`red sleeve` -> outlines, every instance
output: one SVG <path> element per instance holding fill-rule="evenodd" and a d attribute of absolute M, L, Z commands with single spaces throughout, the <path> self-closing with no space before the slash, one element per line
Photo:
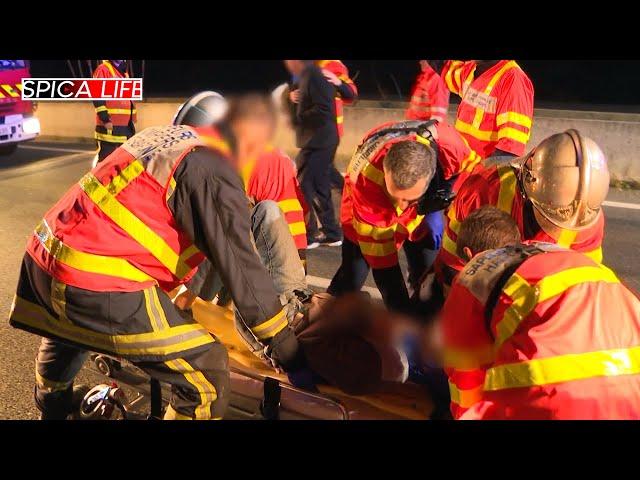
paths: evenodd
<path fill-rule="evenodd" d="M 462 91 L 464 83 L 472 73 L 476 62 L 470 61 L 449 60 L 444 63 L 441 73 L 441 76 L 447 88 L 452 92 L 459 96 L 462 96 Z"/>
<path fill-rule="evenodd" d="M 93 74 L 93 78 L 112 78 L 112 76 L 107 67 L 102 64 L 95 69 L 95 70 Z"/>
<path fill-rule="evenodd" d="M 406 119 L 425 120 L 433 118 L 441 121 L 445 119 L 449 102 L 449 91 L 440 76 L 432 69 L 428 65 L 427 69 L 419 74 L 412 90 L 409 107 L 405 114 Z"/>
<path fill-rule="evenodd" d="M 484 325 L 484 306 L 463 286 L 456 281 L 452 287 L 442 311 L 442 330 L 445 353 L 444 364 L 449 381 L 452 413 L 456 419 L 482 399 L 482 394 L 486 370 L 492 360 L 492 339 L 488 334 Z"/>
<path fill-rule="evenodd" d="M 523 155 L 530 136 L 533 118 L 534 91 L 532 83 L 523 71 L 518 68 L 514 68 L 506 73 L 500 84 L 500 91 L 497 96 L 498 100 L 496 112 L 496 126 L 498 130 L 498 141 L 496 148 L 519 156 Z"/>
<path fill-rule="evenodd" d="M 437 131 L 438 137 L 437 141 L 439 154 L 438 158 L 446 180 L 455 175 L 478 164 L 479 158 L 467 145 L 458 131 L 446 122 L 439 122 L 437 126 Z"/>

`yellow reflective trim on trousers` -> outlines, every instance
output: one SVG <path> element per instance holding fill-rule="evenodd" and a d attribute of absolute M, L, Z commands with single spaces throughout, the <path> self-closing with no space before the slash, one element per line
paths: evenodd
<path fill-rule="evenodd" d="M 368 163 L 361 171 L 362 175 L 363 175 L 367 178 L 380 186 L 384 186 L 384 172 L 371 164 L 372 163 Z"/>
<path fill-rule="evenodd" d="M 496 366 L 488 370 L 485 378 L 484 391 L 492 391 L 513 388 L 521 388 L 561 383 L 592 378 L 640 374 L 640 346 L 630 348 L 605 350 L 576 354 L 570 354 Z"/>
<path fill-rule="evenodd" d="M 283 213 L 287 213 L 295 211 L 302 211 L 303 209 L 298 199 L 288 199 L 277 202 L 279 207 Z"/>
<path fill-rule="evenodd" d="M 54 278 L 52 278 L 50 292 L 50 298 L 53 310 L 58 315 L 60 322 L 71 323 L 67 317 L 66 310 L 66 284 L 60 282 Z"/>
<path fill-rule="evenodd" d="M 497 204 L 496 207 L 510 215 L 512 210 L 517 185 L 516 182 L 517 179 L 513 170 L 510 166 L 502 166 L 497 168 L 500 181 L 500 186 Z"/>
<path fill-rule="evenodd" d="M 116 199 L 109 191 L 92 173 L 88 173 L 79 182 L 80 186 L 90 199 L 117 225 L 136 241 L 146 249 L 162 264 L 179 278 L 183 278 L 191 269 L 165 241 Z"/>
<path fill-rule="evenodd" d="M 37 370 L 38 362 L 36 359 L 36 368 L 35 373 L 36 383 L 39 389 L 45 390 L 49 393 L 64 391 L 73 384 L 73 379 L 67 382 L 53 381 L 46 378 L 39 374 Z"/>
<path fill-rule="evenodd" d="M 531 118 L 526 115 L 520 113 L 514 112 L 505 112 L 500 114 L 496 116 L 496 121 L 497 127 L 507 123 L 513 123 L 527 128 L 531 128 L 532 124 Z"/>
<path fill-rule="evenodd" d="M 356 232 L 360 235 L 366 237 L 370 237 L 376 240 L 386 240 L 393 239 L 395 234 L 396 229 L 398 224 L 392 226 L 384 227 L 380 227 L 364 223 L 359 221 L 354 217 L 352 219 L 352 225 Z"/>
<path fill-rule="evenodd" d="M 601 247 L 599 247 L 595 249 L 587 252 L 583 252 L 583 254 L 587 256 L 593 260 L 598 263 L 602 263 L 603 257 L 603 252 Z"/>
<path fill-rule="evenodd" d="M 149 289 L 144 289 L 143 293 L 145 304 L 145 308 L 151 325 L 154 332 L 162 329 L 162 327 L 158 320 L 158 319 L 151 307 L 151 301 L 149 297 Z"/>
<path fill-rule="evenodd" d="M 94 138 L 97 140 L 113 143 L 124 143 L 129 139 L 125 136 L 119 136 L 108 134 L 101 133 L 97 132 L 94 132 Z"/>
<path fill-rule="evenodd" d="M 483 391 L 483 386 L 481 385 L 475 388 L 471 389 L 459 389 L 453 382 L 449 381 L 449 389 L 452 403 L 454 403 L 459 406 L 463 408 L 468 408 L 481 400 Z"/>
<path fill-rule="evenodd" d="M 306 233 L 306 227 L 304 222 L 302 221 L 298 222 L 292 223 L 288 225 L 291 235 L 294 236 Z"/>
<path fill-rule="evenodd" d="M 195 245 L 192 245 L 188 247 L 181 253 L 180 257 L 180 261 L 185 263 L 188 259 L 197 254 L 201 252 L 200 251 Z"/>
<path fill-rule="evenodd" d="M 166 409 L 163 418 L 163 420 L 193 420 L 193 418 L 179 413 L 169 404 Z"/>
<path fill-rule="evenodd" d="M 276 335 L 285 328 L 288 324 L 287 318 L 284 310 L 280 310 L 274 317 L 250 329 L 258 339 L 262 340 L 274 337 Z"/>
<path fill-rule="evenodd" d="M 56 336 L 62 337 L 80 344 L 121 355 L 167 355 L 185 351 L 215 342 L 213 338 L 204 327 L 198 324 L 190 324 L 173 327 L 161 331 L 136 334 L 110 335 L 89 330 L 70 323 L 63 323 L 51 315 L 42 307 L 16 296 L 14 302 L 11 314 L 11 319 L 23 324 Z M 179 340 L 186 335 L 194 337 L 186 340 Z M 142 343 L 149 344 L 143 347 L 135 346 Z"/>
<path fill-rule="evenodd" d="M 135 267 L 127 261 L 120 258 L 97 255 L 79 251 L 65 244 L 56 237 L 52 233 L 45 221 L 42 221 L 36 228 L 34 232 L 41 243 L 51 256 L 57 261 L 63 264 L 81 271 L 117 277 L 133 281 L 140 282 L 155 281 L 153 278 Z"/>
<path fill-rule="evenodd" d="M 513 300 L 513 304 L 506 310 L 503 316 L 496 324 L 496 349 L 500 346 L 515 333 L 520 324 L 534 309 L 539 304 L 565 292 L 570 288 L 580 284 L 592 282 L 620 283 L 618 279 L 612 271 L 601 265 L 567 269 L 543 278 L 535 285 L 529 284 L 526 280 L 516 273 L 510 277 L 502 291 Z"/>
<path fill-rule="evenodd" d="M 164 362 L 169 368 L 182 374 L 189 383 L 195 387 L 200 397 L 200 403 L 194 411 L 195 419 L 200 420 L 207 420 L 211 418 L 211 405 L 217 398 L 217 392 L 213 384 L 211 384 L 201 372 L 195 369 L 187 362 L 183 359 L 180 358 Z"/>
<path fill-rule="evenodd" d="M 398 252 L 394 241 L 390 242 L 379 243 L 371 242 L 359 241 L 358 243 L 362 253 L 369 256 L 374 256 L 381 257 L 396 253 Z"/>
<path fill-rule="evenodd" d="M 528 143 L 529 137 L 529 132 L 526 133 L 511 127 L 502 127 L 498 132 L 498 140 L 505 138 L 511 139 L 524 144 Z"/>

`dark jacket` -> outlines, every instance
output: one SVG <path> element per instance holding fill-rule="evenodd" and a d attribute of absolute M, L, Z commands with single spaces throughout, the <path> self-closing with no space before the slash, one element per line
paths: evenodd
<path fill-rule="evenodd" d="M 335 109 L 335 87 L 326 80 L 321 71 L 316 65 L 311 64 L 301 73 L 299 82 L 300 100 L 297 105 L 294 123 L 296 130 L 296 140 L 298 148 L 312 148 L 316 149 L 333 147 L 338 144 L 339 139 L 335 123 L 336 114 Z"/>

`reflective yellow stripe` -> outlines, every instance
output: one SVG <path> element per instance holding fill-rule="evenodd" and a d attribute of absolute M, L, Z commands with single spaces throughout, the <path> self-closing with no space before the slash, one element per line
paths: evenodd
<path fill-rule="evenodd" d="M 180 256 L 180 261 L 185 262 L 193 256 L 200 253 L 200 251 L 195 245 L 191 245 L 184 250 Z"/>
<path fill-rule="evenodd" d="M 358 243 L 363 254 L 371 256 L 383 257 L 392 254 L 397 253 L 395 242 L 389 242 L 379 243 L 359 241 Z"/>
<path fill-rule="evenodd" d="M 567 248 L 571 246 L 574 241 L 578 233 L 579 232 L 565 229 L 562 229 L 560 234 L 556 242 L 560 246 Z"/>
<path fill-rule="evenodd" d="M 406 227 L 405 227 L 408 233 L 412 233 L 416 228 L 418 228 L 423 221 L 424 219 L 424 215 L 417 215 L 415 219 L 412 220 L 408 223 Z"/>
<path fill-rule="evenodd" d="M 602 263 L 603 257 L 603 252 L 601 247 L 599 247 L 595 249 L 587 252 L 583 252 L 584 254 L 590 258 L 598 263 Z"/>
<path fill-rule="evenodd" d="M 36 228 L 34 232 L 44 247 L 55 260 L 70 267 L 86 272 L 112 276 L 138 282 L 156 281 L 153 278 L 135 267 L 127 261 L 121 258 L 104 256 L 86 253 L 75 249 L 65 244 L 54 236 L 47 224 L 44 220 Z"/>
<path fill-rule="evenodd" d="M 535 308 L 539 304 L 563 293 L 570 288 L 583 283 L 596 282 L 619 283 L 618 279 L 612 271 L 603 266 L 595 266 L 579 267 L 568 269 L 543 278 L 535 285 L 530 285 L 526 280 L 516 273 L 506 282 L 503 292 L 512 299 L 513 303 L 505 312 L 503 316 L 496 325 L 496 348 L 500 346 L 514 334 L 520 324 Z"/>
<path fill-rule="evenodd" d="M 9 95 L 11 97 L 16 98 L 20 96 L 20 94 L 14 90 L 12 86 L 8 84 L 3 84 L 2 87 Z"/>
<path fill-rule="evenodd" d="M 301 222 L 295 222 L 288 225 L 291 235 L 294 236 L 304 234 L 306 233 L 306 227 L 304 221 L 299 221 Z"/>
<path fill-rule="evenodd" d="M 497 205 L 498 208 L 508 214 L 511 214 L 514 199 L 516 191 L 516 176 L 511 167 L 507 166 L 497 167 L 500 180 L 500 186 Z"/>
<path fill-rule="evenodd" d="M 98 114 L 98 112 L 108 111 L 107 107 L 105 106 L 98 106 L 100 107 L 96 107 L 95 110 Z"/>
<path fill-rule="evenodd" d="M 447 212 L 447 216 L 449 219 L 449 228 L 457 235 L 459 232 L 460 226 L 460 222 L 458 222 L 455 213 L 455 209 L 453 204 L 448 210 Z"/>
<path fill-rule="evenodd" d="M 230 153 L 230 147 L 225 141 L 215 137 L 202 134 L 199 134 L 198 137 L 203 140 L 206 145 L 227 155 Z M 251 168 L 253 168 L 253 164 L 251 164 Z"/>
<path fill-rule="evenodd" d="M 640 374 L 640 346 L 630 348 L 605 350 L 576 354 L 570 354 L 553 357 L 497 366 L 488 370 L 485 378 L 484 391 L 492 391 L 513 388 L 519 388 L 546 385 L 599 377 L 605 377 Z"/>
<path fill-rule="evenodd" d="M 288 324 L 285 312 L 282 310 L 275 315 L 275 316 L 268 320 L 250 329 L 255 334 L 258 339 L 262 340 L 267 339 L 273 337 L 278 333 L 284 329 Z"/>
<path fill-rule="evenodd" d="M 475 151 L 471 150 L 466 159 L 463 162 L 460 168 L 460 172 L 471 172 L 475 167 L 481 160 L 481 158 Z"/>
<path fill-rule="evenodd" d="M 531 118 L 526 115 L 520 113 L 514 112 L 505 112 L 500 114 L 496 116 L 496 121 L 497 127 L 506 123 L 513 123 L 527 128 L 531 128 L 532 122 Z"/>
<path fill-rule="evenodd" d="M 194 419 L 190 417 L 179 413 L 169 404 L 166 409 L 164 415 L 163 420 L 192 420 Z"/>
<path fill-rule="evenodd" d="M 132 109 L 122 109 L 112 108 L 108 108 L 108 113 L 111 114 L 125 114 L 123 115 L 135 114 L 137 113 L 136 109 L 130 110 Z"/>
<path fill-rule="evenodd" d="M 206 378 L 203 373 L 195 369 L 187 362 L 183 359 L 179 358 L 178 359 L 166 361 L 166 365 L 173 370 L 182 373 L 186 380 L 195 387 L 200 397 L 200 403 L 194 411 L 195 419 L 202 420 L 207 420 L 211 418 L 211 405 L 217 398 L 217 393 L 215 387 Z"/>
<path fill-rule="evenodd" d="M 367 178 L 380 186 L 384 186 L 384 172 L 371 164 L 372 163 L 368 163 L 361 171 L 362 175 L 363 175 Z"/>
<path fill-rule="evenodd" d="M 487 141 L 498 141 L 498 132 L 492 131 L 481 130 L 477 128 L 472 125 L 457 119 L 455 123 L 455 129 L 462 133 L 466 133 L 480 140 Z"/>
<path fill-rule="evenodd" d="M 450 238 L 445 230 L 443 237 L 443 247 L 447 252 L 456 257 L 457 257 L 457 243 Z"/>
<path fill-rule="evenodd" d="M 57 315 L 60 321 L 63 322 L 70 323 L 66 313 L 66 284 L 63 283 L 53 278 L 51 282 L 50 297 L 52 308 Z"/>
<path fill-rule="evenodd" d="M 289 199 L 283 200 L 278 202 L 278 205 L 284 214 L 295 211 L 302 211 L 303 209 L 298 199 Z"/>
<path fill-rule="evenodd" d="M 464 351 L 452 349 L 446 349 L 444 353 L 443 363 L 446 368 L 453 368 L 457 370 L 474 370 L 491 363 L 494 359 L 494 345 L 488 345 L 486 346 Z"/>
<path fill-rule="evenodd" d="M 145 171 L 144 166 L 137 160 L 135 160 L 119 172 L 106 187 L 109 192 L 110 193 L 115 196 L 119 194 L 127 185 Z"/>
<path fill-rule="evenodd" d="M 20 83 L 18 83 L 15 85 L 17 89 L 18 89 L 21 93 L 23 89 L 23 85 Z"/>
<path fill-rule="evenodd" d="M 73 384 L 73 380 L 67 381 L 69 382 L 54 381 L 47 379 L 38 373 L 37 368 L 38 363 L 36 359 L 36 369 L 35 373 L 36 381 L 38 388 L 45 390 L 49 393 L 57 392 L 66 390 L 69 386 Z"/>
<path fill-rule="evenodd" d="M 511 127 L 502 127 L 498 132 L 498 140 L 504 138 L 511 139 L 524 144 L 528 142 L 529 137 L 529 133 L 526 133 Z"/>
<path fill-rule="evenodd" d="M 336 122 L 339 124 L 343 123 L 344 119 L 345 118 L 341 115 L 342 116 L 337 116 L 336 118 Z"/>
<path fill-rule="evenodd" d="M 124 143 L 129 139 L 125 136 L 119 136 L 108 134 L 101 133 L 97 132 L 94 132 L 94 138 L 98 140 L 103 141 L 114 143 Z"/>
<path fill-rule="evenodd" d="M 79 182 L 80 186 L 90 199 L 117 225 L 147 250 L 162 264 L 179 278 L 183 278 L 191 269 L 166 242 L 116 199 L 109 191 L 92 173 L 88 173 Z"/>
<path fill-rule="evenodd" d="M 364 223 L 359 221 L 354 217 L 352 219 L 352 225 L 358 234 L 365 237 L 370 237 L 376 240 L 386 240 L 394 238 L 396 227 L 397 224 L 392 226 L 386 227 L 380 227 Z"/>
<path fill-rule="evenodd" d="M 42 307 L 16 296 L 12 307 L 11 320 L 65 339 L 70 340 L 82 345 L 118 355 L 140 356 L 145 355 L 167 355 L 185 351 L 215 342 L 213 338 L 204 327 L 198 324 L 181 325 L 160 331 L 137 334 L 111 335 L 92 331 L 70 323 L 63 323 L 51 315 Z"/>
<path fill-rule="evenodd" d="M 463 408 L 468 408 L 481 400 L 483 391 L 483 386 L 481 385 L 478 387 L 471 389 L 459 389 L 453 382 L 449 381 L 449 387 L 451 399 L 452 403 L 454 403 Z"/>

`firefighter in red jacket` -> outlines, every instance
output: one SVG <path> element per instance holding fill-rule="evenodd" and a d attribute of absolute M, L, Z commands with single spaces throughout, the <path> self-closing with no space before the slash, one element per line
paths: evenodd
<path fill-rule="evenodd" d="M 456 253 L 457 236 L 461 223 L 471 212 L 484 205 L 493 205 L 510 214 L 516 222 L 524 240 L 550 242 L 585 253 L 598 263 L 602 261 L 602 244 L 604 232 L 604 215 L 601 206 L 608 192 L 609 176 L 606 159 L 603 153 L 594 141 L 581 135 L 576 130 L 569 130 L 563 133 L 553 135 L 543 141 L 526 156 L 515 159 L 509 164 L 495 165 L 473 173 L 459 188 L 457 197 L 447 212 L 443 244 L 436 263 L 436 270 L 440 279 L 445 285 L 451 283 L 453 277 L 462 267 L 464 263 Z"/>
<path fill-rule="evenodd" d="M 441 62 L 429 61 L 440 74 L 450 91 L 462 98 L 458 108 L 455 127 L 467 140 L 471 148 L 483 158 L 499 155 L 523 156 L 530 134 L 533 118 L 534 89 L 532 83 L 526 74 L 514 60 L 474 60 L 468 61 L 448 60 L 440 68 Z"/>
<path fill-rule="evenodd" d="M 120 356 L 133 362 L 152 376 L 172 384 L 172 397 L 164 418 L 195 419 L 220 418 L 227 407 L 229 390 L 228 356 L 223 345 L 192 319 L 177 310 L 166 293 L 189 279 L 205 256 L 214 264 L 231 292 L 238 314 L 238 328 L 263 344 L 265 357 L 286 369 L 302 361 L 286 315 L 270 278 L 256 254 L 249 236 L 250 226 L 242 181 L 229 163 L 230 143 L 239 158 L 250 158 L 262 150 L 270 133 L 261 105 L 253 105 L 243 114 L 228 112 L 222 136 L 212 125 L 205 130 L 186 126 L 150 127 L 133 137 L 81 179 L 45 215 L 28 242 L 10 320 L 13 326 L 44 336 L 36 363 L 36 403 L 44 418 L 65 418 L 71 409 L 72 382 L 90 350 Z M 212 124 L 219 119 L 219 108 L 209 104 Z"/>
<path fill-rule="evenodd" d="M 449 378 L 452 414 L 459 419 L 640 419 L 640 299 L 624 286 L 611 270 L 583 254 L 553 244 L 536 242 L 483 251 L 487 241 L 486 222 L 478 210 L 463 223 L 458 253 L 470 260 L 456 279 L 442 311 L 442 332 L 445 370 Z M 499 220 L 506 229 L 518 231 L 515 223 L 505 213 L 499 212 L 507 218 Z"/>
<path fill-rule="evenodd" d="M 98 162 L 102 161 L 111 153 L 135 134 L 136 110 L 133 102 L 129 100 L 110 100 L 106 101 L 93 101 L 96 113 L 96 126 L 94 135 L 98 145 Z M 103 60 L 93 73 L 93 78 L 128 78 L 127 60 Z"/>
<path fill-rule="evenodd" d="M 459 134 L 449 124 L 433 121 L 407 121 L 385 124 L 368 133 L 352 158 L 346 175 L 341 210 L 341 219 L 345 238 L 342 248 L 342 263 L 327 291 L 334 295 L 360 290 L 371 267 L 377 285 L 387 306 L 397 310 L 405 310 L 408 306 L 409 295 L 398 262 L 398 250 L 404 245 L 409 265 L 409 284 L 414 289 L 423 273 L 429 268 L 440 245 L 442 230 L 442 209 L 447 206 L 458 180 L 463 180 L 479 162 L 479 157 L 467 147 Z"/>
<path fill-rule="evenodd" d="M 411 120 L 425 120 L 434 119 L 442 121 L 446 119 L 449 103 L 449 98 L 450 94 L 449 90 L 440 76 L 429 64 L 426 60 L 420 60 L 419 64 L 421 71 L 416 80 L 411 93 L 410 103 L 408 108 L 405 113 L 405 118 Z"/>

